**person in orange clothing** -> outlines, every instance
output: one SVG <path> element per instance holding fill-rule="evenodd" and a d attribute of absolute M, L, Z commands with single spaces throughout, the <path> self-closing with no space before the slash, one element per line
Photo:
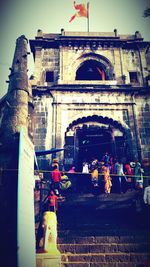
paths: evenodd
<path fill-rule="evenodd" d="M 52 172 L 51 178 L 52 180 L 52 188 L 56 193 L 57 191 L 58 196 L 59 194 L 60 184 L 61 178 L 61 174 L 59 170 L 58 169 L 57 165 L 54 165 Z"/>
<path fill-rule="evenodd" d="M 108 166 L 106 165 L 108 164 L 106 164 L 102 166 L 102 172 L 104 180 L 104 189 L 106 194 L 110 194 L 112 185 L 111 179 Z"/>
<path fill-rule="evenodd" d="M 48 210 L 54 212 L 56 212 L 58 208 L 58 203 L 57 202 L 58 198 L 57 194 L 56 196 L 53 190 L 50 190 L 50 192 L 47 198 L 48 200 Z"/>

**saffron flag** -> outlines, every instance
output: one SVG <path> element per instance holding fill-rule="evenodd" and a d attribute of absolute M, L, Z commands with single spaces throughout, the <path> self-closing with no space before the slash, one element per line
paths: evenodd
<path fill-rule="evenodd" d="M 83 17 L 88 18 L 88 9 L 89 3 L 87 4 L 87 8 L 84 3 L 82 4 L 76 4 L 75 0 L 74 2 L 74 7 L 77 11 L 78 10 L 70 19 L 69 22 L 73 21 L 76 17 Z"/>

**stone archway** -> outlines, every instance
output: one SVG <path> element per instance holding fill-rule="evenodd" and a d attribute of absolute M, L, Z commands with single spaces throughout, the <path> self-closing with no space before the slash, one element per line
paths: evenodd
<path fill-rule="evenodd" d="M 98 62 L 95 60 L 87 60 L 83 62 L 79 68 L 76 73 L 76 80 L 108 80 L 109 78 L 108 74 L 107 73 L 106 67 L 102 64 Z"/>
<path fill-rule="evenodd" d="M 114 76 L 113 71 L 114 73 L 114 69 L 112 63 L 105 57 L 101 55 L 93 53 L 85 53 L 78 58 L 73 66 L 73 68 L 75 71 L 75 80 L 113 80 Z"/>
<path fill-rule="evenodd" d="M 110 118 L 95 115 L 91 116 L 80 118 L 70 123 L 66 131 L 65 136 L 65 147 L 64 164 L 66 169 L 71 165 L 76 165 L 77 169 L 80 170 L 82 163 L 85 158 L 89 161 L 92 157 L 96 157 L 100 160 L 106 151 L 114 157 L 118 157 L 127 158 L 132 157 L 132 151 L 130 130 L 125 128 L 122 124 Z"/>

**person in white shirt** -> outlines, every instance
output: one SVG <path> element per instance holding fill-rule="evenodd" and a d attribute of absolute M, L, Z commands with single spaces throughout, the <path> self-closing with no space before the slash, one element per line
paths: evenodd
<path fill-rule="evenodd" d="M 127 179 L 124 173 L 123 169 L 123 165 L 120 160 L 117 160 L 114 166 L 114 173 L 118 176 L 114 179 L 117 179 L 119 182 L 119 193 L 125 193 L 127 186 Z"/>
<path fill-rule="evenodd" d="M 82 169 L 82 173 L 89 173 L 89 165 L 85 160 L 83 163 Z"/>
<path fill-rule="evenodd" d="M 149 184 L 146 188 L 145 186 L 144 192 L 144 196 L 143 197 L 144 203 L 150 205 L 150 179 L 148 183 Z"/>

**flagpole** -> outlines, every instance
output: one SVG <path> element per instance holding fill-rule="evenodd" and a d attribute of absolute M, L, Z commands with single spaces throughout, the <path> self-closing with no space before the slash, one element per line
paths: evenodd
<path fill-rule="evenodd" d="M 88 14 L 87 19 L 87 31 L 89 34 L 89 2 L 87 2 L 87 16 Z"/>

